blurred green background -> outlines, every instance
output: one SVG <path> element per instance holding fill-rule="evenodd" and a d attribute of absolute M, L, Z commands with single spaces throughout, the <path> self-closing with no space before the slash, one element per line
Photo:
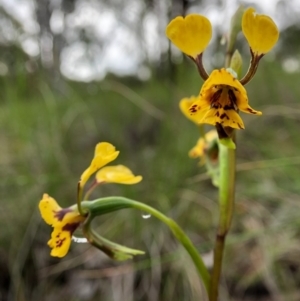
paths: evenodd
<path fill-rule="evenodd" d="M 70 253 L 63 259 L 50 258 L 47 242 L 52 229 L 41 221 L 37 205 L 43 193 L 47 192 L 65 207 L 76 202 L 76 184 L 83 170 L 89 165 L 96 143 L 107 140 L 122 152 L 115 163 L 126 165 L 144 178 L 140 184 L 128 187 L 109 185 L 100 188 L 93 196 L 123 195 L 146 203 L 160 210 L 177 221 L 199 249 L 208 267 L 212 265 L 212 252 L 218 215 L 217 191 L 198 162 L 186 156 L 198 138 L 198 129 L 179 112 L 178 103 L 183 96 L 198 95 L 202 82 L 194 65 L 177 50 L 169 45 L 164 35 L 164 28 L 171 17 L 192 12 L 204 13 L 211 19 L 214 29 L 213 41 L 204 55 L 204 63 L 209 71 L 222 66 L 225 46 L 220 44 L 221 37 L 226 36 L 231 14 L 238 8 L 238 2 L 214 1 L 106 1 L 72 0 L 8 1 L 1 0 L 0 5 L 0 177 L 1 210 L 0 214 L 0 301 L 66 300 L 139 301 L 172 300 L 206 300 L 192 262 L 166 227 L 154 218 L 144 219 L 141 212 L 125 210 L 101 217 L 97 220 L 98 231 L 104 236 L 121 244 L 146 251 L 145 255 L 123 263 L 115 262 L 87 244 L 72 244 Z M 281 30 L 280 41 L 275 49 L 262 60 L 255 78 L 247 86 L 251 107 L 264 112 L 262 117 L 243 115 L 246 129 L 238 132 L 236 204 L 232 229 L 228 237 L 221 288 L 221 300 L 275 300 L 300 300 L 300 172 L 300 140 L 299 136 L 300 122 L 300 43 L 299 4 L 294 1 L 268 1 L 259 4 L 253 1 L 259 13 L 271 14 Z M 248 68 L 249 50 L 241 33 L 236 44 L 244 59 L 244 73 Z"/>

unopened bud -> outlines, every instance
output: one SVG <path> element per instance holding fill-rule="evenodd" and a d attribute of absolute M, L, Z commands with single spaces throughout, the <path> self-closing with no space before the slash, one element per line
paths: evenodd
<path fill-rule="evenodd" d="M 238 50 L 235 50 L 235 51 L 231 59 L 230 64 L 230 68 L 234 70 L 237 74 L 237 77 L 240 78 L 242 67 L 242 62 L 243 64 L 242 58 Z"/>
<path fill-rule="evenodd" d="M 241 23 L 242 21 L 242 17 L 244 13 L 245 10 L 243 6 L 240 6 L 232 17 L 231 19 L 229 32 L 228 36 L 227 53 L 232 53 L 234 48 L 235 41 L 238 34 L 242 29 Z"/>

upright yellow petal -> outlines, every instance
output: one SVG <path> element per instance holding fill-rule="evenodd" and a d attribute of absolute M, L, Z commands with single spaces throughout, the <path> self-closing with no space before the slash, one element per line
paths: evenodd
<path fill-rule="evenodd" d="M 55 224 L 56 220 L 55 213 L 62 209 L 57 203 L 54 198 L 50 197 L 48 194 L 44 194 L 42 199 L 39 204 L 39 209 L 42 217 L 47 224 L 51 225 Z"/>
<path fill-rule="evenodd" d="M 268 16 L 264 15 L 260 15 L 256 13 L 254 8 L 248 8 L 245 12 L 242 19 L 242 30 L 253 52 L 257 55 L 264 54 L 268 52 L 273 48 L 277 41 L 279 37 L 279 31 L 276 25 L 272 19 Z"/>
<path fill-rule="evenodd" d="M 119 165 L 115 166 L 108 166 L 103 168 L 98 171 L 96 175 L 96 179 L 98 183 L 104 182 L 108 183 L 112 183 L 127 184 L 127 185 L 139 183 L 142 179 L 142 176 L 135 176 L 130 169 L 122 165 Z"/>
<path fill-rule="evenodd" d="M 166 29 L 166 34 L 169 39 L 184 53 L 195 58 L 204 51 L 208 44 L 212 36 L 212 27 L 210 21 L 205 17 L 201 15 L 195 14 L 190 14 L 184 18 L 179 16 L 172 20 L 168 25 Z"/>
<path fill-rule="evenodd" d="M 114 146 L 111 144 L 106 142 L 102 142 L 97 144 L 95 150 L 95 154 L 93 159 L 89 167 L 85 170 L 81 176 L 80 182 L 80 186 L 83 187 L 93 173 L 94 173 L 99 169 L 110 162 L 116 159 L 119 154 L 119 151 L 116 151 Z"/>

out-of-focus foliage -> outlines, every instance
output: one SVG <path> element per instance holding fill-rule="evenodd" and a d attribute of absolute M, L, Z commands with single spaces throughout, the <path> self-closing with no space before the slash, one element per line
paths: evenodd
<path fill-rule="evenodd" d="M 53 64 L 47 65 L 40 56 L 30 56 L 23 52 L 20 40 L 25 31 L 20 22 L 2 9 L 0 21 L 10 22 L 16 33 L 17 39 L 3 42 L 1 37 L 0 66 L 0 195 L 1 199 L 0 222 L 0 300 L 44 300 L 48 301 L 73 300 L 192 300 L 201 299 L 202 293 L 196 273 L 186 253 L 180 248 L 166 228 L 153 218 L 144 219 L 140 213 L 126 210 L 104 216 L 97 221 L 102 235 L 134 248 L 145 250 L 146 255 L 124 263 L 114 262 L 86 244 L 73 244 L 70 254 L 63 260 L 51 258 L 46 244 L 51 230 L 40 222 L 37 205 L 44 192 L 54 195 L 63 207 L 75 203 L 76 183 L 93 154 L 95 144 L 100 141 L 110 141 L 121 151 L 120 161 L 135 173 L 143 175 L 143 182 L 132 187 L 108 185 L 97 191 L 101 195 L 125 195 L 156 207 L 176 220 L 187 232 L 209 265 L 218 210 L 217 193 L 204 172 L 204 168 L 188 157 L 188 152 L 200 136 L 197 130 L 179 111 L 178 102 L 185 95 L 198 94 L 202 83 L 194 66 L 186 59 L 181 62 L 174 49 L 162 51 L 153 61 L 144 56 L 141 61 L 153 76 L 144 82 L 134 77 L 118 77 L 110 74 L 103 81 L 73 82 L 60 75 L 59 65 L 65 62 L 59 51 L 53 55 Z M 299 51 L 298 24 L 288 24 L 296 29 L 285 28 L 277 49 L 262 61 L 256 76 L 247 86 L 250 104 L 263 112 L 263 117 L 245 117 L 246 130 L 238 133 L 237 192 L 233 228 L 229 236 L 221 292 L 223 300 L 300 300 L 300 294 L 300 246 L 299 202 L 300 190 L 299 168 L 300 162 L 300 145 L 299 132 L 300 120 Z M 62 41 L 60 45 L 68 45 L 72 39 L 62 34 L 49 33 L 49 22 L 57 2 L 68 15 L 78 6 L 99 3 L 94 1 L 52 1 L 50 5 L 45 5 L 45 1 L 36 1 L 35 11 L 46 10 L 45 28 L 40 22 L 40 31 L 31 34 L 42 37 L 47 29 L 55 46 L 57 37 Z M 87 41 L 103 50 L 102 40 L 95 40 L 93 31 L 86 25 L 78 30 L 75 40 Z M 175 2 L 166 4 L 166 16 L 174 14 L 174 9 L 197 10 L 194 2 Z M 125 26 L 121 9 L 127 2 L 107 1 L 100 4 L 109 6 L 120 17 L 120 26 Z M 159 12 L 160 1 L 145 1 L 145 12 Z M 205 64 L 220 67 L 223 57 L 209 58 L 209 51 L 204 58 Z M 202 9 L 208 12 L 210 7 L 221 10 L 219 1 L 202 1 Z M 243 55 L 249 55 L 243 37 L 238 36 L 238 46 Z M 138 21 L 126 24 L 142 36 Z M 221 26 L 212 47 L 223 48 L 218 42 L 222 32 Z M 159 25 L 154 31 L 160 31 L 161 45 L 167 42 Z M 95 56 L 101 56 L 102 52 L 97 50 Z M 88 47 L 83 54 L 90 54 Z"/>

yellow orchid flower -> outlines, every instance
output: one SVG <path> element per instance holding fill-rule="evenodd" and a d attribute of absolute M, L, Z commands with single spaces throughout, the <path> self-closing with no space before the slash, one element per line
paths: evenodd
<path fill-rule="evenodd" d="M 119 151 L 116 151 L 114 146 L 112 144 L 105 142 L 101 142 L 96 145 L 94 157 L 89 167 L 85 170 L 81 176 L 80 181 L 80 187 L 82 188 L 88 180 L 93 173 L 94 173 L 102 167 L 112 161 L 116 159 L 119 154 Z"/>
<path fill-rule="evenodd" d="M 184 53 L 194 58 L 195 58 L 204 51 L 208 44 L 212 36 L 212 27 L 210 21 L 205 17 L 201 15 L 195 14 L 191 14 L 183 18 L 182 16 L 178 16 L 169 23 L 166 29 L 166 35 L 172 42 L 175 45 Z"/>
<path fill-rule="evenodd" d="M 104 167 L 99 170 L 96 175 L 96 179 L 97 183 L 114 183 L 125 184 L 129 185 L 138 183 L 142 180 L 142 176 L 135 176 L 130 169 L 122 165 L 119 165 L 115 166 L 110 166 Z"/>
<path fill-rule="evenodd" d="M 119 153 L 112 144 L 105 142 L 96 144 L 95 154 L 89 167 L 85 170 L 81 176 L 77 198 L 77 204 L 68 208 L 61 208 L 54 199 L 47 194 L 44 194 L 42 199 L 39 204 L 40 213 L 45 222 L 54 228 L 49 241 L 48 244 L 51 249 L 51 256 L 58 257 L 64 257 L 67 253 L 70 247 L 73 233 L 86 219 L 87 214 L 86 211 L 80 210 L 82 197 L 83 187 L 86 183 L 92 174 L 108 163 L 116 159 Z M 87 192 L 86 196 L 90 194 L 96 186 L 102 182 L 125 184 L 136 184 L 142 180 L 142 176 L 134 176 L 130 169 L 122 165 L 114 166 L 102 168 L 97 174 L 95 183 L 90 188 Z M 133 255 L 138 254 L 136 250 L 129 249 L 116 244 L 112 243 L 105 239 L 99 236 L 97 244 L 93 239 L 89 241 L 110 256 L 114 258 L 128 258 L 129 254 Z"/>
<path fill-rule="evenodd" d="M 205 123 L 215 125 L 218 123 L 222 125 L 237 129 L 244 129 L 244 124 L 238 113 L 239 110 L 249 114 L 261 115 L 262 113 L 251 108 L 248 104 L 248 99 L 246 90 L 236 78 L 228 70 L 224 69 L 214 70 L 205 82 L 201 89 L 199 97 L 190 107 L 189 111 L 193 119 L 197 121 L 197 123 Z"/>
<path fill-rule="evenodd" d="M 211 130 L 205 134 L 205 137 L 200 137 L 197 142 L 195 146 L 189 151 L 189 157 L 194 158 L 202 158 L 201 163 L 204 163 L 203 157 L 207 148 L 213 141 L 218 139 L 218 134 L 216 130 Z"/>
<path fill-rule="evenodd" d="M 54 228 L 52 233 L 51 238 L 48 242 L 48 246 L 52 249 L 51 252 L 51 256 L 60 258 L 65 256 L 69 250 L 72 238 L 74 232 L 85 219 L 85 217 L 80 215 L 78 211 L 76 205 L 68 208 L 61 208 L 57 203 L 54 198 L 50 197 L 48 194 L 44 194 L 42 199 L 39 204 L 39 209 L 42 217 L 46 223 L 50 225 Z"/>
<path fill-rule="evenodd" d="M 253 53 L 259 56 L 264 54 L 268 52 L 273 48 L 277 41 L 279 37 L 279 30 L 274 22 L 269 16 L 257 14 L 254 8 L 249 8 L 243 13 L 242 24 L 242 30 L 251 48 Z"/>

